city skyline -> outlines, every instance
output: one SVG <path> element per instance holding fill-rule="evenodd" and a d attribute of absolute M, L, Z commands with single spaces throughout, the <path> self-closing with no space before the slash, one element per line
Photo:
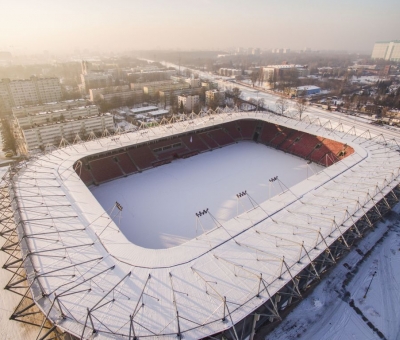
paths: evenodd
<path fill-rule="evenodd" d="M 34 2 L 23 0 L 16 3 L 8 2 L 3 8 L 3 17 L 0 21 L 0 31 L 7 32 L 0 37 L 0 50 L 6 50 L 14 54 L 41 53 L 46 50 L 51 53 L 66 52 L 85 49 L 105 52 L 147 49 L 224 49 L 231 46 L 270 48 L 286 47 L 296 50 L 308 47 L 314 50 L 343 50 L 370 53 L 376 41 L 398 39 L 400 35 L 398 16 L 400 12 L 400 3 L 393 0 L 378 1 L 374 0 L 349 2 L 341 0 L 335 2 L 307 0 L 300 3 L 292 0 L 281 3 L 274 1 L 265 2 L 256 0 L 250 2 L 228 1 L 197 1 L 163 0 L 152 2 L 120 0 L 117 4 L 106 1 L 84 1 L 53 2 L 46 0 L 39 0 Z"/>

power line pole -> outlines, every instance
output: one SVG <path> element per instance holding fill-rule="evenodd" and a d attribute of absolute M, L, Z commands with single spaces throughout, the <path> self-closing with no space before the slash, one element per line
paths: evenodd
<path fill-rule="evenodd" d="M 371 280 L 368 287 L 367 288 L 367 289 L 363 298 L 365 299 L 372 283 L 373 279 L 377 272 L 375 271 L 372 276 Z"/>

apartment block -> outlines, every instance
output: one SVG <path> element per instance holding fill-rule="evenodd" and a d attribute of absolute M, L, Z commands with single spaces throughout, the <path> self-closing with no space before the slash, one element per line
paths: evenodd
<path fill-rule="evenodd" d="M 109 114 L 103 114 L 94 116 L 62 121 L 53 122 L 43 125 L 21 130 L 25 145 L 26 150 L 31 150 L 37 148 L 45 147 L 47 145 L 58 145 L 62 138 L 72 141 L 77 134 L 83 139 L 87 138 L 91 132 L 98 134 L 103 133 L 106 129 L 110 132 L 114 130 L 114 125 L 113 116 Z"/>
<path fill-rule="evenodd" d="M 123 85 L 121 86 L 113 86 L 105 88 L 90 89 L 89 91 L 90 97 L 90 101 L 94 102 L 95 100 L 99 99 L 104 101 L 109 102 L 116 98 L 122 102 L 123 104 L 126 100 L 134 98 L 136 102 L 142 102 L 143 94 L 143 90 L 137 89 L 131 90 L 130 85 Z"/>
<path fill-rule="evenodd" d="M 2 79 L 0 83 L 0 109 L 10 112 L 12 107 L 37 104 L 60 101 L 62 97 L 61 86 L 58 78 L 43 78 L 31 77 L 30 79 L 22 80 L 18 80 Z"/>
<path fill-rule="evenodd" d="M 181 105 L 182 105 L 186 111 L 191 111 L 195 109 L 195 107 L 199 105 L 199 95 L 180 95 L 176 98 L 178 99 L 178 106 L 180 109 Z"/>
<path fill-rule="evenodd" d="M 24 106 L 20 106 L 14 107 L 12 109 L 13 116 L 17 118 L 22 117 L 27 117 L 39 113 L 43 113 L 50 112 L 58 110 L 71 109 L 73 108 L 87 106 L 88 103 L 86 99 L 78 99 L 74 100 L 70 100 L 58 102 L 54 102 L 42 104 Z"/>
<path fill-rule="evenodd" d="M 215 103 L 219 106 L 223 106 L 225 103 L 225 92 L 214 89 L 215 90 L 209 90 L 205 92 L 206 105 L 210 105 L 211 103 Z"/>
<path fill-rule="evenodd" d="M 394 40 L 392 41 L 383 41 L 377 42 L 375 43 L 371 57 L 373 59 L 383 59 L 385 60 L 399 62 L 400 60 L 400 40 Z"/>

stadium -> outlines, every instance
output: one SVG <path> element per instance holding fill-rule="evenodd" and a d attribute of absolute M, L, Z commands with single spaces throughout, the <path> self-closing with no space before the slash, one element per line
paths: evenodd
<path fill-rule="evenodd" d="M 2 236 L 9 238 L 2 249 L 11 255 L 3 267 L 15 273 L 7 288 L 16 289 L 26 280 L 26 291 L 12 318 L 22 318 L 34 306 L 39 308 L 43 317 L 40 338 L 46 338 L 53 330 L 83 339 L 135 339 L 139 338 L 236 339 L 252 338 L 260 327 L 272 326 L 281 320 L 283 314 L 300 300 L 305 292 L 311 287 L 398 202 L 399 190 L 400 149 L 396 140 L 340 122 L 306 116 L 302 120 L 266 112 L 242 112 L 220 109 L 177 119 L 137 131 L 67 144 L 21 163 L 9 170 L 2 179 Z M 210 226 L 170 246 L 143 247 L 129 239 L 120 225 L 121 217 L 128 220 L 125 205 L 118 201 L 108 209 L 100 204 L 91 191 L 124 178 L 134 177 L 185 159 L 193 159 L 243 143 L 259 144 L 299 159 L 311 173 L 293 185 L 284 184 L 279 172 L 266 178 L 270 189 L 279 185 L 282 189 L 277 195 L 265 197 L 261 202 L 248 187 L 234 193 L 238 209 L 235 216 L 221 221 L 207 203 L 198 210 L 189 212 L 197 226 Z M 157 214 L 158 206 L 151 206 L 145 214 Z M 180 215 L 180 205 L 175 205 L 172 214 Z M 319 164 L 319 171 L 311 172 L 313 164 Z M 168 216 L 164 215 L 164 222 L 168 225 Z M 25 301 L 29 294 L 31 302 Z"/>

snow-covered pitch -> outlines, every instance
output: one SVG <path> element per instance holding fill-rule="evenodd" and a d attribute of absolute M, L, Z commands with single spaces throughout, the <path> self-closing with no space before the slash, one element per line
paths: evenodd
<path fill-rule="evenodd" d="M 68 146 L 28 161 L 12 171 L 9 176 L 10 198 L 13 205 L 24 265 L 35 302 L 54 325 L 78 337 L 106 339 L 124 338 L 176 338 L 197 339 L 214 335 L 237 339 L 249 333 L 251 326 L 280 319 L 280 312 L 301 296 L 302 292 L 324 272 L 356 239 L 397 201 L 396 191 L 399 183 L 400 153 L 396 140 L 387 140 L 381 135 L 321 119 L 300 121 L 267 113 L 221 112 L 172 124 Z M 354 149 L 353 154 L 268 200 L 255 204 L 252 208 L 204 233 L 178 246 L 167 249 L 146 249 L 131 243 L 124 235 L 77 175 L 73 167 L 76 161 L 86 156 L 172 135 L 243 118 L 267 121 L 346 143 Z M 199 217 L 200 221 L 211 216 L 206 214 Z M 262 315 L 260 319 L 254 318 L 254 312 Z"/>
<path fill-rule="evenodd" d="M 314 163 L 308 164 L 303 159 L 251 141 L 242 141 L 237 144 L 233 144 L 186 159 L 179 159 L 169 164 L 126 177 L 121 178 L 95 186 L 91 186 L 90 190 L 105 210 L 111 210 L 117 200 L 123 206 L 122 213 L 112 213 L 111 217 L 129 241 L 139 246 L 154 249 L 168 248 L 185 242 L 215 227 L 215 222 L 211 220 L 199 223 L 195 213 L 207 207 L 219 223 L 224 223 L 253 206 L 250 197 L 257 203 L 264 201 L 292 186 L 324 168 Z M 239 201 L 235 195 L 246 190 L 247 196 Z M 270 183 L 269 179 L 279 174 L 280 182 Z"/>

